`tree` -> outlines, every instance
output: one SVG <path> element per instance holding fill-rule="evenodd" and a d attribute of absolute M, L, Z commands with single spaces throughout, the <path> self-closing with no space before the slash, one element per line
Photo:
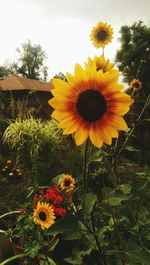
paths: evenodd
<path fill-rule="evenodd" d="M 17 74 L 16 70 L 16 66 L 13 62 L 12 64 L 8 62 L 7 61 L 4 65 L 0 65 L 0 77 L 6 76 L 10 74 L 16 75 Z"/>
<path fill-rule="evenodd" d="M 119 70 L 121 70 L 124 77 L 124 81 L 128 83 L 133 79 L 136 78 L 140 79 L 142 81 L 144 90 L 147 93 L 149 89 L 150 79 L 149 68 L 150 70 L 150 55 L 149 51 L 150 47 L 150 28 L 145 25 L 144 26 L 142 21 L 138 21 L 131 26 L 127 26 L 127 25 L 122 26 L 120 32 L 121 36 L 120 38 L 121 44 L 121 48 L 117 52 L 116 57 L 116 61 L 118 64 Z"/>
<path fill-rule="evenodd" d="M 20 74 L 25 77 L 33 79 L 42 80 L 46 81 L 47 77 L 47 66 L 44 65 L 44 62 L 47 57 L 45 51 L 43 51 L 40 45 L 32 45 L 30 40 L 29 39 L 26 43 L 22 44 L 21 50 L 20 48 L 17 48 L 17 52 L 19 53 L 19 59 L 17 64 L 16 65 L 17 73 Z"/>
<path fill-rule="evenodd" d="M 58 78 L 62 80 L 67 81 L 65 74 L 64 74 L 61 72 L 60 72 L 53 77 L 54 78 Z"/>

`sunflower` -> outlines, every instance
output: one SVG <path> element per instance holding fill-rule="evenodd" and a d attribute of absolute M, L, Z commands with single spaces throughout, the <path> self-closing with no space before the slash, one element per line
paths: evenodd
<path fill-rule="evenodd" d="M 137 91 L 141 89 L 142 87 L 142 83 L 143 82 L 139 81 L 139 79 L 133 79 L 130 83 L 130 87 L 135 91 Z"/>
<path fill-rule="evenodd" d="M 114 68 L 114 64 L 110 63 L 109 60 L 110 59 L 105 60 L 104 55 L 98 56 L 95 55 L 93 59 L 89 57 L 88 56 L 88 60 L 86 64 L 85 62 L 85 67 L 93 67 L 91 66 L 95 65 L 97 71 L 102 70 L 104 72 L 109 71 L 113 72 L 111 71 L 118 71 L 113 69 Z"/>
<path fill-rule="evenodd" d="M 105 72 L 104 74 L 102 70 L 97 71 L 95 66 L 84 69 L 78 64 L 75 65 L 74 76 L 68 73 L 66 74 L 68 82 L 58 79 L 53 79 L 52 82 L 54 87 L 51 91 L 54 97 L 48 102 L 54 109 L 52 117 L 59 121 L 59 127 L 63 129 L 64 135 L 75 133 L 75 141 L 77 145 L 80 145 L 86 141 L 88 137 L 89 137 L 93 144 L 99 148 L 104 143 L 111 145 L 112 141 L 112 137 L 118 138 L 118 130 L 127 130 L 127 126 L 122 116 L 129 111 L 129 107 L 133 101 L 130 96 L 121 91 L 124 86 L 117 83 L 119 75 L 118 71 L 114 73 Z"/>
<path fill-rule="evenodd" d="M 111 25 L 108 24 L 103 22 L 99 22 L 95 27 L 94 26 L 91 32 L 90 37 L 90 38 L 93 43 L 93 44 L 96 48 L 105 47 L 108 43 L 112 41 L 113 30 L 111 26 Z"/>
<path fill-rule="evenodd" d="M 64 175 L 62 179 L 61 180 L 60 186 L 62 190 L 66 190 L 68 193 L 72 191 L 73 191 L 75 183 L 75 179 L 73 178 L 71 177 L 73 176 L 68 175 Z"/>
<path fill-rule="evenodd" d="M 33 213 L 34 218 L 34 222 L 40 225 L 42 230 L 47 229 L 55 222 L 55 218 L 54 211 L 51 205 L 47 203 L 41 202 L 39 201 L 37 204 L 37 206 L 35 210 L 34 211 L 34 215 Z"/>

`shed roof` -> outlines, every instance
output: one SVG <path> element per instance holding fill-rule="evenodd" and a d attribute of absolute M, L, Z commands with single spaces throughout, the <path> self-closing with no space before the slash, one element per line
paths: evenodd
<path fill-rule="evenodd" d="M 37 80 L 12 75 L 9 75 L 2 78 L 0 78 L 0 90 L 30 90 L 43 91 L 50 92 L 50 91 L 52 88 L 52 83 L 50 82 L 44 82 Z"/>

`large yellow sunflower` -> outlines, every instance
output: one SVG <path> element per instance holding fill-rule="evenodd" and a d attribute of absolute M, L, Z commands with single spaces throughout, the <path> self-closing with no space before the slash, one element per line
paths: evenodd
<path fill-rule="evenodd" d="M 66 190 L 68 193 L 74 190 L 75 186 L 74 187 L 75 183 L 75 179 L 73 178 L 71 177 L 73 176 L 68 175 L 64 175 L 62 179 L 61 180 L 60 186 L 62 190 Z"/>
<path fill-rule="evenodd" d="M 141 89 L 142 87 L 142 82 L 138 79 L 133 79 L 130 83 L 130 87 L 135 91 L 137 91 Z"/>
<path fill-rule="evenodd" d="M 52 84 L 53 82 L 54 87 L 51 91 L 54 97 L 48 102 L 54 109 L 52 117 L 59 121 L 59 127 L 64 129 L 64 135 L 75 133 L 75 141 L 77 145 L 80 145 L 86 141 L 88 137 L 96 147 L 101 147 L 103 143 L 111 145 L 112 141 L 112 137 L 117 138 L 118 136 L 118 130 L 127 130 L 127 126 L 122 116 L 128 112 L 129 108 L 133 101 L 130 96 L 121 91 L 124 86 L 117 83 L 119 75 L 118 71 L 114 73 L 105 72 L 104 74 L 102 70 L 97 71 L 95 66 L 84 69 L 78 64 L 75 65 L 74 76 L 68 73 L 66 74 L 68 82 L 58 79 L 53 79 Z"/>
<path fill-rule="evenodd" d="M 104 47 L 109 43 L 112 41 L 113 31 L 112 26 L 108 24 L 103 22 L 100 22 L 94 27 L 93 28 L 90 35 L 90 39 L 92 40 L 93 44 L 96 48 Z"/>
<path fill-rule="evenodd" d="M 55 222 L 55 218 L 54 211 L 50 204 L 38 201 L 37 206 L 34 211 L 33 218 L 34 216 L 34 222 L 40 225 L 42 230 L 47 229 Z"/>
<path fill-rule="evenodd" d="M 93 67 L 91 66 L 95 65 L 97 71 L 102 70 L 104 72 L 109 71 L 113 72 L 111 71 L 118 71 L 113 69 L 114 68 L 114 64 L 110 63 L 108 58 L 106 61 L 104 55 L 99 56 L 95 55 L 93 59 L 89 57 L 88 56 L 88 60 L 86 64 L 85 63 L 85 67 Z"/>

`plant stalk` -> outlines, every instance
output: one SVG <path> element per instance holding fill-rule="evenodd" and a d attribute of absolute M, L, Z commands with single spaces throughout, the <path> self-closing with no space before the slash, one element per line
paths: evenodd
<path fill-rule="evenodd" d="M 100 245 L 99 240 L 96 234 L 95 224 L 94 219 L 93 212 L 91 212 L 91 217 L 92 227 L 94 235 L 93 234 L 97 247 L 99 252 L 100 260 L 101 263 L 99 264 L 103 265 L 107 265 L 107 263 L 104 256 L 103 251 Z"/>
<path fill-rule="evenodd" d="M 121 147 L 121 148 L 115 158 L 111 166 L 108 171 L 108 175 L 111 171 L 111 170 L 116 163 L 120 155 L 126 144 L 133 132 L 136 126 L 136 124 L 134 124 L 125 140 Z M 142 110 L 137 119 L 137 121 L 139 121 L 145 110 L 149 104 L 150 96 L 150 94 L 149 94 L 145 103 Z"/>
<path fill-rule="evenodd" d="M 88 189 L 87 183 L 87 179 L 88 165 L 88 151 L 89 143 L 87 139 L 85 146 L 84 156 L 83 165 L 83 206 L 82 204 L 83 210 L 83 218 L 84 220 L 87 205 L 86 198 L 87 189 Z"/>

